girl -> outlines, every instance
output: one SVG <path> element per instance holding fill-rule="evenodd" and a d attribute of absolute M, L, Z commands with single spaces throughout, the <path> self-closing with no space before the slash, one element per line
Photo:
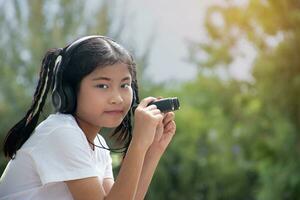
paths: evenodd
<path fill-rule="evenodd" d="M 155 105 L 146 106 L 151 102 L 157 99 L 148 96 L 139 103 L 135 63 L 129 52 L 108 37 L 100 36 L 88 36 L 79 39 L 62 49 L 52 49 L 47 52 L 42 62 L 40 77 L 31 106 L 24 118 L 20 121 L 9 131 L 4 144 L 4 154 L 11 159 L 8 164 L 1 178 L 0 189 L 0 199 L 29 200 L 47 199 L 64 200 L 70 199 L 81 200 L 116 200 L 143 199 L 145 195 L 158 162 L 164 151 L 175 133 L 174 112 L 162 114 Z M 102 127 L 115 128 L 113 133 L 125 146 L 125 155 L 118 175 L 115 182 L 112 171 L 112 163 L 108 148 L 103 137 L 98 134 Z M 57 113 L 51 115 L 36 127 L 40 113 L 45 103 L 48 91 L 52 90 L 52 101 Z M 139 104 L 134 113 L 134 127 L 132 131 L 131 120 L 132 108 L 134 104 Z"/>

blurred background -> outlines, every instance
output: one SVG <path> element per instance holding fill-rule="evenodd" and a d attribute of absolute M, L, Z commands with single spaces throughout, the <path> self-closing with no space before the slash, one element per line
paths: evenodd
<path fill-rule="evenodd" d="M 0 131 L 1 149 L 7 131 L 24 116 L 31 103 L 39 72 L 42 58 L 47 49 L 54 47 L 62 47 L 82 35 L 100 34 L 112 37 L 132 52 L 138 64 L 141 97 L 152 96 L 179 97 L 181 104 L 181 110 L 176 112 L 177 132 L 171 144 L 162 158 L 155 174 L 146 198 L 150 200 L 289 200 L 300 199 L 300 46 L 300 0 L 277 1 L 273 0 L 213 0 L 209 1 L 191 0 L 138 0 L 83 1 L 77 0 L 14 0 L 10 1 L 0 0 Z M 49 99 L 41 120 L 53 111 Z M 8 162 L 1 151 L 1 175 Z M 120 155 L 114 154 L 115 177 L 118 170 Z"/>

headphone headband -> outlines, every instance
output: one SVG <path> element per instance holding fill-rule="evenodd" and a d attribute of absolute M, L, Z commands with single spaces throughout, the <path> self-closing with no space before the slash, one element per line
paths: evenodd
<path fill-rule="evenodd" d="M 67 47 L 65 51 L 66 53 L 71 51 L 79 45 L 80 43 L 89 39 L 96 38 L 109 38 L 104 36 L 98 35 L 91 35 L 89 36 L 85 36 L 78 39 L 73 42 Z"/>
<path fill-rule="evenodd" d="M 67 87 L 67 88 L 63 86 L 62 81 L 63 83 L 62 77 L 64 69 L 62 66 L 67 64 L 69 62 L 71 53 L 78 45 L 87 40 L 94 38 L 102 38 L 102 39 L 107 38 L 109 38 L 104 36 L 98 35 L 91 35 L 89 36 L 85 36 L 78 39 L 71 43 L 67 48 L 63 49 L 62 53 L 63 54 L 58 56 L 55 62 L 54 71 L 54 84 L 52 94 L 52 101 L 56 111 L 63 112 L 67 112 L 72 109 L 75 105 L 71 104 L 69 99 L 66 99 L 71 96 L 72 96 L 72 89 Z"/>

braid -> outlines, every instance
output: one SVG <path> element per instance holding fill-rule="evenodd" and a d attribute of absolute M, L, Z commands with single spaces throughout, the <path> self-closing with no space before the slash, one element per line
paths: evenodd
<path fill-rule="evenodd" d="M 47 52 L 47 53 L 44 59 L 43 60 L 42 68 L 40 72 L 40 77 L 37 88 L 34 94 L 34 99 L 32 103 L 32 105 L 27 114 L 27 119 L 26 126 L 37 113 L 38 116 L 40 112 L 41 112 L 46 100 L 48 92 L 51 87 L 51 85 L 53 78 L 55 64 L 53 64 L 53 60 L 48 58 L 50 53 L 58 54 L 62 51 L 59 48 L 57 53 L 56 50 L 52 49 Z"/>
<path fill-rule="evenodd" d="M 37 124 L 39 117 L 40 113 L 42 110 L 46 100 L 48 92 L 51 87 L 53 77 L 53 73 L 55 65 L 55 60 L 60 53 L 61 53 L 62 49 L 50 49 L 46 54 L 42 62 L 42 68 L 41 66 L 40 76 L 37 87 L 34 94 L 34 98 L 31 106 L 26 115 L 13 127 L 9 131 L 5 139 L 4 146 L 4 153 L 6 157 L 13 159 L 15 156 L 17 150 L 21 148 L 21 147 L 31 135 Z"/>

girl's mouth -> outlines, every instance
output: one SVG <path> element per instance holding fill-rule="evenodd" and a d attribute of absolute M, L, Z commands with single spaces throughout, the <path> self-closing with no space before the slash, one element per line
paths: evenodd
<path fill-rule="evenodd" d="M 114 115 L 123 114 L 123 110 L 111 110 L 107 111 L 104 111 L 104 113 Z"/>

